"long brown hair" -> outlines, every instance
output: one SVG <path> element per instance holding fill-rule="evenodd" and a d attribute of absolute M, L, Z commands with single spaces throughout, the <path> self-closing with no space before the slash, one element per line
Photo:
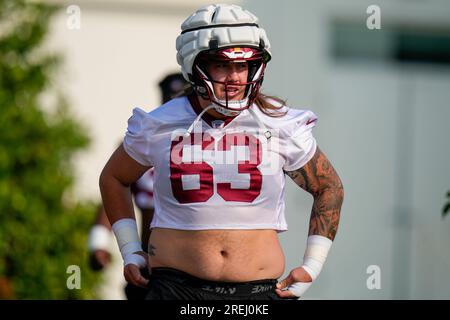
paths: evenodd
<path fill-rule="evenodd" d="M 288 111 L 280 111 L 286 105 L 286 101 L 278 97 L 264 94 L 259 92 L 254 102 L 263 113 L 271 117 L 281 117 L 285 115 Z M 173 98 L 190 95 L 196 92 L 191 85 L 187 84 L 181 91 L 173 96 Z M 270 100 L 275 101 L 280 106 L 276 106 L 270 102 Z"/>
<path fill-rule="evenodd" d="M 271 117 L 280 117 L 284 116 L 287 112 L 287 110 L 283 111 L 280 110 L 286 105 L 286 101 L 278 97 L 274 96 L 270 96 L 259 92 L 255 100 L 255 103 L 261 111 L 262 112 L 267 115 Z M 272 100 L 276 102 L 280 106 L 275 106 L 269 101 Z"/>

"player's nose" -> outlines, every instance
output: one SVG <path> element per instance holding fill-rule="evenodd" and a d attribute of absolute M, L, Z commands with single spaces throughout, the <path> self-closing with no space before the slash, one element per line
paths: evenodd
<path fill-rule="evenodd" d="M 239 75 L 238 68 L 236 66 L 232 65 L 231 65 L 229 69 L 227 80 L 229 81 L 236 82 L 240 80 Z"/>

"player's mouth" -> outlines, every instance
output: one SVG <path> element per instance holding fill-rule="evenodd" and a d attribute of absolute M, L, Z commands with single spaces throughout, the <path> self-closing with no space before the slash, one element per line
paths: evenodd
<path fill-rule="evenodd" d="M 232 87 L 228 86 L 226 90 L 224 90 L 226 95 L 229 99 L 234 98 L 235 98 L 242 93 L 239 87 Z"/>

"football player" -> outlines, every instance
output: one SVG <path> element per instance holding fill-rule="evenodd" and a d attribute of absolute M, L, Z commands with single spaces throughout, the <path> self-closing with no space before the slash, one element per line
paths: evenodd
<path fill-rule="evenodd" d="M 114 152 L 102 171 L 100 185 L 104 205 L 124 260 L 124 276 L 128 282 L 149 288 L 147 299 L 298 299 L 320 274 L 337 231 L 343 197 L 343 186 L 334 168 L 318 146 L 312 132 L 318 118 L 312 111 L 289 108 L 281 100 L 263 95 L 260 91 L 267 63 L 272 59 L 268 37 L 253 14 L 235 5 L 222 4 L 203 7 L 188 17 L 181 26 L 182 30 L 176 41 L 177 59 L 184 77 L 192 85 L 187 95 L 172 100 L 148 113 L 136 107 L 128 122 L 128 129 L 122 145 Z M 302 263 L 291 271 L 286 279 L 278 280 L 284 272 L 285 258 L 277 234 L 287 230 L 284 196 L 286 174 L 314 197 L 306 250 Z M 151 167 L 155 169 L 154 199 L 155 207 L 148 253 L 142 251 L 131 203 L 129 186 Z M 144 279 L 139 270 L 148 265 L 151 270 L 150 280 Z"/>

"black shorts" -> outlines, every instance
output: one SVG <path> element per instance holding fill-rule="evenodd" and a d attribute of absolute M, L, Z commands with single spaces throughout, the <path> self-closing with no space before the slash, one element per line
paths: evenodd
<path fill-rule="evenodd" d="M 275 279 L 260 280 L 245 282 L 219 282 L 204 280 L 175 269 L 157 267 L 159 268 L 152 268 L 152 273 L 150 277 L 149 287 L 146 299 L 149 300 L 282 300 L 278 296 L 275 291 L 277 280 Z"/>

